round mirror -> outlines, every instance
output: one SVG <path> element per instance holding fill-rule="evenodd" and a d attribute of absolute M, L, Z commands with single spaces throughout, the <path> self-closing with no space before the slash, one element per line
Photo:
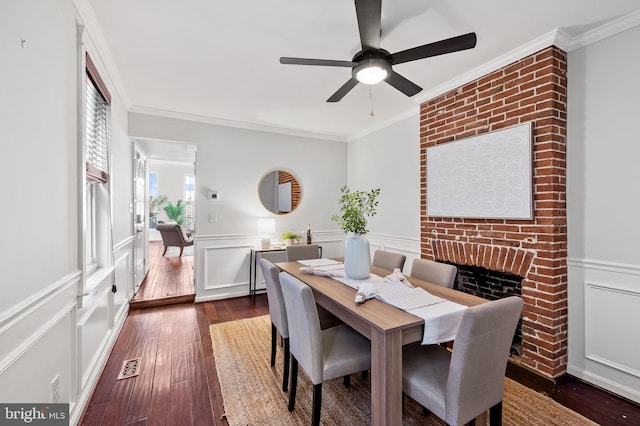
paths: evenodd
<path fill-rule="evenodd" d="M 298 179 L 291 173 L 284 170 L 275 170 L 264 175 L 260 182 L 258 190 L 260 200 L 265 208 L 271 212 L 280 215 L 287 214 L 295 210 L 299 204 L 301 199 L 301 189 Z"/>

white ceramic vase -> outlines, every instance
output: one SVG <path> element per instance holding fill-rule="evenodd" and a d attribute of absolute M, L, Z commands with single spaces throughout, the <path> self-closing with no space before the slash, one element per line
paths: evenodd
<path fill-rule="evenodd" d="M 364 279 L 369 277 L 371 265 L 369 242 L 365 237 L 355 232 L 352 236 L 347 239 L 345 249 L 345 256 L 344 261 L 345 273 L 349 278 L 356 279 Z"/>

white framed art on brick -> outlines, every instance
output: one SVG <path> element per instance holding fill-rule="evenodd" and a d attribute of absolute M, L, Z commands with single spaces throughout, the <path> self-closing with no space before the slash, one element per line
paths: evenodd
<path fill-rule="evenodd" d="M 476 218 L 499 219 L 533 219 L 532 146 L 532 124 L 526 123 L 487 133 L 426 148 L 426 168 L 427 216 L 434 217 Z"/>

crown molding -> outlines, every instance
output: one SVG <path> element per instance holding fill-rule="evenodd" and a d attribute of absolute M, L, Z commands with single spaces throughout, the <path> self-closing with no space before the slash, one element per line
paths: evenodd
<path fill-rule="evenodd" d="M 568 51 L 576 50 L 627 30 L 640 25 L 640 10 L 637 10 L 586 32 L 571 39 L 571 43 Z"/>
<path fill-rule="evenodd" d="M 547 47 L 554 45 L 566 52 L 572 51 L 586 46 L 634 27 L 640 25 L 640 9 L 577 36 L 572 37 L 559 28 L 547 33 L 480 66 L 475 68 L 424 93 L 414 99 L 416 103 L 420 104 L 488 74 Z"/>
<path fill-rule="evenodd" d="M 496 58 L 464 73 L 432 89 L 427 91 L 414 99 L 416 103 L 420 104 L 430 100 L 447 92 L 477 79 L 545 48 L 555 44 L 556 40 L 565 38 L 558 35 L 560 30 L 553 30 L 531 41 Z"/>
<path fill-rule="evenodd" d="M 281 127 L 250 123 L 224 119 L 207 116 L 186 113 L 136 105 L 132 105 L 129 109 L 129 112 L 158 116 L 163 117 L 203 123 L 227 127 L 231 127 L 249 130 L 281 134 L 292 136 L 309 138 L 326 140 L 340 142 L 347 142 L 347 137 L 342 135 L 330 134 L 326 134 Z"/>

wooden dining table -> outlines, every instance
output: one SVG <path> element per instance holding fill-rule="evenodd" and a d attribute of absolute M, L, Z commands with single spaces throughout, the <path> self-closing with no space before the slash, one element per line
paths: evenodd
<path fill-rule="evenodd" d="M 396 426 L 402 424 L 402 346 L 410 343 L 422 341 L 424 326 L 423 319 L 374 298 L 360 304 L 355 303 L 356 290 L 329 277 L 303 273 L 299 270 L 302 265 L 297 262 L 283 262 L 276 265 L 283 271 L 292 275 L 311 287 L 317 304 L 325 308 L 371 341 L 371 425 L 391 425 Z M 413 278 L 407 277 L 412 286 L 420 286 L 432 294 L 463 305 L 472 306 L 487 302 L 486 300 L 469 294 Z M 392 272 L 372 265 L 372 273 L 382 277 Z"/>

